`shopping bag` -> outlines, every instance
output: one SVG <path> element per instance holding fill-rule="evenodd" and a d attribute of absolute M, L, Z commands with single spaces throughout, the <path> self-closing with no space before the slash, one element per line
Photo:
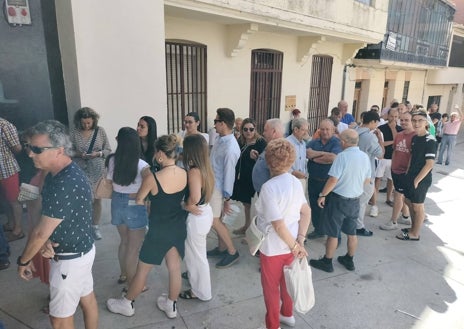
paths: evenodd
<path fill-rule="evenodd" d="M 291 297 L 294 303 L 294 307 L 297 312 L 305 314 L 312 309 L 315 303 L 315 297 L 312 279 L 312 273 L 306 257 L 300 259 L 296 258 L 294 260 L 290 265 L 284 267 L 284 273 L 287 290 Z"/>
<path fill-rule="evenodd" d="M 18 201 L 21 202 L 34 200 L 38 199 L 40 194 L 39 189 L 37 186 L 25 183 L 21 183 L 20 187 L 20 191 L 18 197 Z"/>

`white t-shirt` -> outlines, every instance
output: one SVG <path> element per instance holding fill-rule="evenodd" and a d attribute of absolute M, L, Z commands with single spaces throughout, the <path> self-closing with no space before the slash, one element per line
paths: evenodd
<path fill-rule="evenodd" d="M 257 227 L 264 232 L 270 231 L 260 248 L 260 252 L 267 256 L 272 256 L 291 253 L 290 249 L 286 243 L 281 239 L 272 227 L 272 221 L 284 219 L 287 228 L 295 239 L 297 238 L 300 216 L 300 211 L 302 206 L 306 201 L 302 185 L 296 177 L 287 173 L 270 178 L 262 187 L 257 201 L 255 205 L 258 217 L 257 222 Z"/>
<path fill-rule="evenodd" d="M 142 178 L 141 173 L 144 168 L 149 167 L 149 164 L 143 160 L 139 159 L 138 166 L 138 171 L 133 183 L 127 186 L 124 186 L 117 184 L 113 181 L 113 189 L 115 192 L 127 194 L 137 193 L 140 187 L 142 182 Z M 109 159 L 108 167 L 107 178 L 113 180 L 114 166 L 114 157 Z"/>

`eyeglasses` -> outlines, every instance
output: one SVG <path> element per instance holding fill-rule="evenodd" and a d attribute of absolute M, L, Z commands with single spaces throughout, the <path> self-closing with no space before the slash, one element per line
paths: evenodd
<path fill-rule="evenodd" d="M 29 150 L 35 154 L 40 154 L 47 150 L 52 149 L 56 149 L 60 147 L 52 147 L 54 146 L 48 147 L 40 147 L 28 144 L 25 144 L 25 148 L 29 149 Z"/>
<path fill-rule="evenodd" d="M 184 121 L 184 124 L 192 124 L 195 122 L 193 121 L 186 121 L 188 120 Z"/>
<path fill-rule="evenodd" d="M 220 122 L 224 122 L 224 120 L 218 119 L 214 119 L 214 124 L 216 124 Z"/>
<path fill-rule="evenodd" d="M 245 132 L 249 132 L 247 131 L 251 132 L 254 132 L 255 128 L 253 127 L 248 128 L 244 127 L 243 130 Z"/>

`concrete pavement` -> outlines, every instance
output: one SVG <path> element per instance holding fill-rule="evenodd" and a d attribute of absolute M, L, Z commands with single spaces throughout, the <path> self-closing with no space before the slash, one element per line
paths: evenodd
<path fill-rule="evenodd" d="M 356 270 L 351 273 L 335 261 L 333 274 L 313 269 L 313 278 L 316 296 L 316 306 L 305 315 L 295 314 L 297 320 L 295 328 L 327 329 L 368 328 L 416 329 L 421 328 L 464 328 L 464 219 L 462 207 L 464 201 L 464 137 L 461 133 L 454 154 L 454 163 L 450 166 L 436 165 L 433 170 L 433 185 L 429 191 L 426 203 L 428 222 L 423 226 L 420 242 L 402 241 L 395 238 L 397 231 L 380 231 L 377 226 L 390 218 L 392 208 L 385 204 L 385 194 L 379 194 L 379 216 L 373 219 L 367 215 L 365 219 L 366 227 L 375 232 L 373 237 L 360 237 L 358 250 L 354 259 Z M 100 328 L 219 329 L 253 329 L 263 324 L 265 311 L 260 281 L 258 258 L 250 256 L 240 237 L 235 237 L 234 241 L 241 255 L 240 262 L 228 269 L 219 270 L 214 267 L 215 259 L 210 260 L 213 289 L 213 299 L 209 302 L 178 300 L 178 318 L 170 320 L 156 308 L 156 298 L 167 289 L 168 279 L 165 265 L 155 268 L 149 276 L 149 290 L 141 295 L 135 302 L 136 314 L 130 318 L 109 313 L 105 305 L 105 299 L 119 295 L 123 286 L 117 284 L 119 269 L 116 252 L 119 240 L 116 230 L 109 222 L 108 200 L 106 201 L 102 227 L 103 239 L 96 242 L 97 252 L 94 268 L 95 291 L 97 296 L 100 314 Z M 46 303 L 48 288 L 37 280 L 23 282 L 16 273 L 16 266 L 12 265 L 9 269 L 0 272 L 0 318 L 7 329 L 50 328 L 48 316 L 42 313 L 41 309 Z M 308 241 L 307 247 L 311 258 L 318 258 L 324 254 L 324 239 Z M 11 243 L 13 264 L 26 243 L 24 239 Z M 226 219 L 232 229 L 240 226 L 243 220 L 243 210 L 235 217 Z M 84 328 L 81 310 L 77 312 L 75 318 L 76 328 Z M 335 256 L 346 254 L 346 236 L 341 245 Z M 217 238 L 211 232 L 208 242 L 208 247 L 214 247 Z"/>

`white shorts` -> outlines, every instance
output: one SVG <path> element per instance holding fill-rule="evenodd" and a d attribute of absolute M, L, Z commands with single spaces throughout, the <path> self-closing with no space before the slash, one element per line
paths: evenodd
<path fill-rule="evenodd" d="M 385 176 L 386 178 L 390 180 L 392 179 L 391 172 L 391 159 L 380 159 L 378 163 L 378 165 L 376 169 L 376 178 L 381 178 Z"/>
<path fill-rule="evenodd" d="M 50 275 L 50 292 L 49 315 L 57 318 L 65 318 L 74 315 L 81 298 L 90 294 L 93 290 L 93 285 L 92 268 L 95 256 L 95 245 L 88 253 L 81 257 L 69 260 L 63 260 L 57 261 L 51 260 Z"/>
<path fill-rule="evenodd" d="M 221 215 L 223 208 L 224 202 L 222 194 L 223 193 L 216 188 L 215 187 L 209 203 L 212 209 L 214 218 L 218 218 L 222 216 Z"/>

